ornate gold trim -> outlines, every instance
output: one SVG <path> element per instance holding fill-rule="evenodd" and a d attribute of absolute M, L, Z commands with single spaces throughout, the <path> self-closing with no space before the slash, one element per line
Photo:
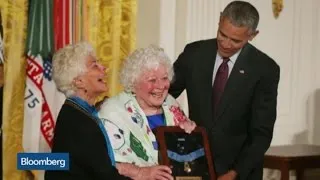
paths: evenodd
<path fill-rule="evenodd" d="M 274 16 L 276 19 L 280 16 L 279 15 L 283 8 L 283 0 L 272 0 L 272 7 Z"/>

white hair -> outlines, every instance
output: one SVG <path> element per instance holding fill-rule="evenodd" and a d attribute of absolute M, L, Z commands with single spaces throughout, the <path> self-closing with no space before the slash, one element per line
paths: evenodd
<path fill-rule="evenodd" d="M 120 74 L 120 81 L 123 86 L 125 91 L 128 92 L 133 92 L 134 85 L 140 76 L 145 72 L 152 69 L 156 69 L 159 65 L 163 65 L 166 69 L 168 73 L 168 77 L 170 81 L 172 80 L 173 76 L 173 70 L 171 62 L 169 58 L 163 50 L 163 49 L 154 45 L 151 45 L 146 48 L 141 48 L 136 50 L 128 56 L 125 60 L 122 68 Z"/>
<path fill-rule="evenodd" d="M 60 49 L 54 54 L 52 63 L 53 69 L 53 78 L 55 82 L 58 89 L 62 92 L 68 97 L 74 95 L 76 89 L 73 85 L 73 80 L 77 77 L 83 73 L 87 72 L 86 61 L 88 56 L 92 56 L 95 57 L 95 53 L 93 47 L 89 44 L 85 42 L 69 45 L 68 45 Z"/>

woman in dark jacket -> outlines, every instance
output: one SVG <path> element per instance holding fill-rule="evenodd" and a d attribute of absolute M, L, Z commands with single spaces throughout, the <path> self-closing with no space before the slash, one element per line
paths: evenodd
<path fill-rule="evenodd" d="M 85 180 L 127 179 L 120 175 L 115 167 L 114 156 L 110 144 L 108 136 L 100 120 L 97 115 L 97 111 L 94 106 L 97 97 L 107 91 L 105 79 L 106 75 L 105 68 L 101 64 L 97 62 L 93 49 L 88 43 L 81 43 L 67 46 L 57 51 L 53 57 L 53 77 L 58 89 L 65 94 L 67 98 L 59 113 L 56 124 L 53 142 L 52 152 L 64 152 L 69 153 L 69 170 L 65 171 L 45 171 L 45 180 L 64 180 L 69 179 Z"/>

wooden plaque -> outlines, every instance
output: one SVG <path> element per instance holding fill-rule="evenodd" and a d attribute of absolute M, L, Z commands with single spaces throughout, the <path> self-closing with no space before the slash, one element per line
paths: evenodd
<path fill-rule="evenodd" d="M 190 134 L 185 133 L 184 130 L 179 127 L 175 126 L 164 126 L 156 128 L 156 137 L 158 142 L 159 150 L 159 160 L 160 164 L 169 166 L 172 170 L 172 174 L 176 180 L 215 180 L 216 178 L 210 150 L 209 145 L 207 134 L 203 127 L 196 127 L 194 131 Z"/>

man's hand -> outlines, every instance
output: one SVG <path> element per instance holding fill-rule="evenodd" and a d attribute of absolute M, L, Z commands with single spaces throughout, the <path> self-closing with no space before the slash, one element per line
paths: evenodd
<path fill-rule="evenodd" d="M 236 171 L 232 170 L 228 171 L 226 174 L 219 176 L 217 180 L 235 180 L 237 175 Z"/>

